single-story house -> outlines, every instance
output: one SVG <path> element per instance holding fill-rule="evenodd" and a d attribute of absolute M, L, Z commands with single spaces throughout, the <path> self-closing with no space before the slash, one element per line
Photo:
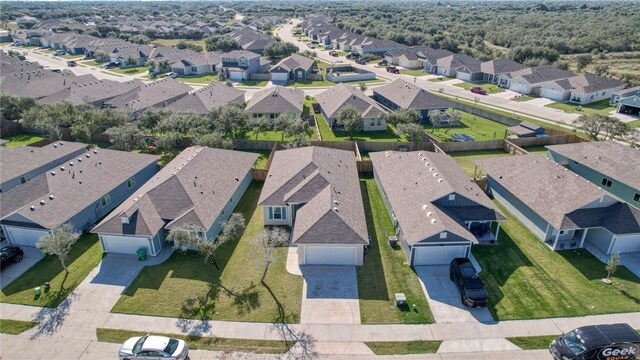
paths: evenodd
<path fill-rule="evenodd" d="M 567 101 L 580 104 L 587 104 L 604 99 L 610 99 L 613 93 L 624 88 L 625 83 L 617 80 L 598 76 L 588 73 L 545 83 L 541 85 L 541 96 L 558 101 Z"/>
<path fill-rule="evenodd" d="M 265 117 L 273 120 L 282 114 L 290 114 L 300 118 L 303 111 L 304 92 L 298 88 L 290 87 L 274 86 L 256 92 L 253 96 L 247 103 L 245 111 L 255 118 L 260 117 Z"/>
<path fill-rule="evenodd" d="M 150 256 L 156 256 L 163 248 L 167 234 L 172 230 L 179 230 L 188 225 L 192 225 L 202 230 L 201 236 L 207 240 L 214 241 L 225 223 L 242 197 L 252 180 L 252 167 L 259 155 L 252 153 L 202 147 L 189 147 L 183 151 L 118 207 L 93 228 L 92 232 L 98 234 L 104 253 L 114 253 L 135 254 L 139 248 L 146 248 Z"/>
<path fill-rule="evenodd" d="M 299 81 L 310 79 L 310 75 L 315 73 L 315 69 L 317 69 L 317 62 L 310 58 L 298 54 L 294 54 L 281 60 L 273 67 L 269 71 L 271 75 L 271 80 L 275 82 Z"/>
<path fill-rule="evenodd" d="M 10 148 L 4 146 L 0 147 L 0 193 L 4 193 L 29 181 L 43 174 L 47 171 L 76 157 L 83 154 L 86 150 L 87 144 L 71 142 L 55 142 L 42 147 L 23 146 Z"/>
<path fill-rule="evenodd" d="M 506 128 L 506 132 L 514 133 L 518 137 L 539 137 L 545 135 L 545 127 L 527 122 L 522 122 L 517 125 Z"/>
<path fill-rule="evenodd" d="M 599 184 L 588 181 L 551 160 L 533 154 L 525 155 L 490 158 L 475 161 L 475 163 L 487 173 L 487 191 L 536 236 L 553 250 L 584 248 L 607 255 L 614 253 L 640 252 L 640 210 L 616 199 L 603 190 Z"/>
<path fill-rule="evenodd" d="M 121 95 L 144 85 L 142 81 L 136 79 L 123 82 L 102 79 L 100 80 L 75 83 L 51 95 L 38 99 L 38 103 L 45 104 L 55 104 L 64 102 L 68 102 L 74 105 L 91 105 L 100 108 L 109 100 L 117 96 Z"/>
<path fill-rule="evenodd" d="M 631 88 L 617 91 L 613 93 L 610 99 L 610 104 L 617 107 L 615 112 L 639 116 L 640 116 L 640 86 Z"/>
<path fill-rule="evenodd" d="M 278 151 L 274 154 L 268 174 L 258 202 L 263 214 L 265 225 L 273 225 L 288 226 L 292 228 L 291 243 L 297 247 L 298 261 L 300 265 L 363 265 L 364 247 L 369 245 L 367 228 L 354 153 L 350 151 L 312 146 Z"/>
<path fill-rule="evenodd" d="M 218 52 L 207 52 L 203 53 L 187 52 L 177 61 L 171 63 L 171 71 L 182 76 L 194 76 L 208 74 L 214 74 L 218 72 L 218 68 L 222 62 L 222 53 Z"/>
<path fill-rule="evenodd" d="M 567 168 L 620 199 L 640 209 L 640 150 L 631 147 L 614 141 L 599 141 L 597 142 L 584 142 L 571 144 L 547 146 L 549 159 Z"/>
<path fill-rule="evenodd" d="M 449 264 L 453 258 L 469 257 L 472 244 L 482 242 L 494 242 L 497 238 L 501 221 L 506 219 L 486 195 L 466 174 L 451 157 L 445 154 L 422 151 L 404 152 L 388 151 L 369 153 L 373 164 L 374 177 L 394 226 L 396 236 L 410 266 L 427 265 L 442 265 Z"/>
<path fill-rule="evenodd" d="M 276 39 L 257 31 L 252 28 L 248 26 L 243 27 L 235 30 L 228 34 L 228 36 L 237 41 L 240 46 L 243 50 L 250 51 L 258 54 L 262 54 L 265 48 L 269 45 L 276 42 Z"/>
<path fill-rule="evenodd" d="M 172 111 L 180 113 L 187 113 L 191 112 L 195 113 L 206 114 L 212 110 L 219 107 L 230 103 L 243 104 L 245 101 L 245 92 L 232 86 L 228 86 L 221 82 L 214 82 L 204 87 L 194 91 L 166 106 L 166 108 Z"/>
<path fill-rule="evenodd" d="M 330 88 L 316 96 L 323 117 L 329 126 L 333 129 L 339 128 L 337 122 L 337 118 L 341 110 L 346 107 L 353 107 L 358 110 L 364 119 L 364 126 L 363 131 L 382 131 L 387 129 L 386 119 L 384 121 L 384 115 L 387 111 L 375 101 L 369 97 L 365 95 L 363 91 L 346 84 L 341 83 L 331 88 Z"/>
<path fill-rule="evenodd" d="M 516 71 L 522 70 L 527 68 L 526 66 L 512 60 L 508 59 L 494 59 L 481 63 L 481 71 L 483 74 L 483 82 L 496 83 L 500 75 Z"/>
<path fill-rule="evenodd" d="M 438 59 L 436 63 L 437 65 L 436 74 L 451 77 L 455 77 L 462 80 L 469 81 L 479 81 L 483 79 L 483 74 L 481 70 L 481 61 L 467 55 L 461 54 L 455 54 Z"/>
<path fill-rule="evenodd" d="M 423 123 L 429 121 L 429 111 L 445 111 L 449 108 L 453 107 L 453 103 L 448 100 L 430 93 L 426 90 L 416 85 L 402 79 L 398 79 L 390 83 L 373 89 L 373 98 L 387 108 L 392 110 L 403 109 L 411 109 L 419 112 Z"/>
<path fill-rule="evenodd" d="M 618 104 L 621 99 L 634 96 L 640 96 L 640 86 L 635 86 L 637 87 L 633 87 L 616 91 L 611 95 L 610 101 L 610 105 L 615 106 Z"/>
<path fill-rule="evenodd" d="M 91 229 L 97 221 L 108 213 L 136 191 L 158 171 L 157 156 L 104 149 L 94 149 L 79 156 L 34 178 L 22 185 L 0 195 L 0 224 L 10 244 L 33 246 L 53 229 L 64 224 L 69 224 L 78 232 Z"/>
<path fill-rule="evenodd" d="M 437 60 L 453 55 L 453 53 L 444 49 L 436 49 L 426 46 L 413 46 L 406 48 L 387 52 L 384 56 L 388 63 L 394 65 L 398 65 L 410 69 L 423 69 L 428 73 L 433 73 L 437 67 Z"/>
<path fill-rule="evenodd" d="M 165 107 L 175 101 L 187 95 L 192 89 L 190 86 L 169 77 L 166 77 L 161 79 L 135 88 L 125 93 L 115 97 L 105 102 L 104 107 L 114 108 L 119 110 L 131 112 L 135 114 L 142 112 L 147 109 L 153 107 L 160 108 Z"/>
<path fill-rule="evenodd" d="M 512 91 L 527 95 L 532 94 L 542 97 L 553 98 L 555 95 L 547 89 L 547 93 L 540 88 L 543 84 L 576 76 L 572 72 L 560 69 L 550 65 L 544 65 L 520 70 L 499 75 L 497 83 L 499 87 L 507 88 Z"/>

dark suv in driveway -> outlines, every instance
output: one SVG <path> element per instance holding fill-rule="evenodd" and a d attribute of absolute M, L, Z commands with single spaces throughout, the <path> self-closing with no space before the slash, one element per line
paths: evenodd
<path fill-rule="evenodd" d="M 456 285 L 461 294 L 461 300 L 463 304 L 469 307 L 486 307 L 487 303 L 488 295 L 485 289 L 482 281 L 473 265 L 468 258 L 454 258 L 450 264 L 450 278 Z"/>
<path fill-rule="evenodd" d="M 1 258 L 0 259 L 0 266 L 3 267 L 10 263 L 17 263 L 21 262 L 24 255 L 23 251 L 20 247 L 16 246 L 5 246 L 0 249 Z"/>

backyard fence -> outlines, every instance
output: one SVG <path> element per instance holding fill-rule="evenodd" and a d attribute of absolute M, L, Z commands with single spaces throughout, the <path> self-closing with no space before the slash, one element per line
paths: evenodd
<path fill-rule="evenodd" d="M 23 127 L 22 126 L 18 121 L 14 121 L 2 119 L 1 121 L 0 119 L 0 135 L 3 139 L 4 138 L 15 135 L 23 131 Z"/>
<path fill-rule="evenodd" d="M 249 74 L 249 79 L 252 80 L 260 80 L 258 81 L 266 80 L 270 80 L 271 78 L 269 73 L 251 73 L 253 74 Z"/>

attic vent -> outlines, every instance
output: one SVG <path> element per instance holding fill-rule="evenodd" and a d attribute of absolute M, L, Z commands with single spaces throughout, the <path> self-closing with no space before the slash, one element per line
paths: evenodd
<path fill-rule="evenodd" d="M 434 168 L 432 167 L 428 169 L 430 170 L 428 171 L 433 172 L 434 170 Z"/>
<path fill-rule="evenodd" d="M 49 199 L 52 200 L 55 198 L 54 195 L 49 195 Z"/>
<path fill-rule="evenodd" d="M 97 149 L 94 149 L 93 152 L 95 154 L 97 154 L 98 150 L 97 152 Z"/>
<path fill-rule="evenodd" d="M 440 183 L 444 180 L 442 179 L 439 179 L 437 180 L 439 184 Z"/>
<path fill-rule="evenodd" d="M 88 152 L 86 155 L 86 158 L 90 158 L 90 154 Z"/>
<path fill-rule="evenodd" d="M 429 211 L 428 213 L 427 211 L 427 216 L 430 217 L 434 214 L 433 213 Z"/>
<path fill-rule="evenodd" d="M 77 161 L 80 162 L 82 161 L 82 158 L 78 158 Z"/>
<path fill-rule="evenodd" d="M 421 152 L 418 154 L 420 158 L 421 156 L 422 158 L 423 153 Z"/>
<path fill-rule="evenodd" d="M 30 210 L 33 211 L 35 211 L 36 207 L 34 206 L 30 206 Z"/>
<path fill-rule="evenodd" d="M 424 204 L 422 207 L 423 210 L 426 210 L 428 207 L 428 205 Z"/>
<path fill-rule="evenodd" d="M 339 211 L 337 207 L 335 207 L 332 209 L 336 212 L 338 212 Z"/>
<path fill-rule="evenodd" d="M 55 176 L 56 172 L 55 174 L 55 171 L 51 171 L 51 175 L 54 176 Z"/>
<path fill-rule="evenodd" d="M 47 204 L 46 203 L 45 200 L 40 200 L 40 204 L 43 205 Z"/>
<path fill-rule="evenodd" d="M 69 166 L 73 166 L 75 164 L 73 162 L 69 162 Z"/>
<path fill-rule="evenodd" d="M 59 143 L 60 147 L 61 146 L 65 144 L 62 142 Z"/>
<path fill-rule="evenodd" d="M 433 174 L 434 177 L 437 177 L 438 175 L 437 171 L 436 173 Z"/>
<path fill-rule="evenodd" d="M 431 223 L 434 224 L 438 221 L 434 218 L 435 219 L 431 219 Z"/>
<path fill-rule="evenodd" d="M 337 206 L 338 205 L 338 201 L 336 200 L 334 200 L 334 204 Z"/>
<path fill-rule="evenodd" d="M 239 181 L 239 178 L 237 177 L 234 178 L 236 179 L 234 180 Z"/>
<path fill-rule="evenodd" d="M 65 167 L 63 166 L 61 166 L 60 169 L 61 171 L 65 171 Z"/>
<path fill-rule="evenodd" d="M 53 147 L 56 148 L 57 148 L 57 144 L 54 144 Z"/>

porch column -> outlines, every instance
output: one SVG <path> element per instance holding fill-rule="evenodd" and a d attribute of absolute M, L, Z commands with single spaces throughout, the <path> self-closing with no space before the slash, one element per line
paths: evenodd
<path fill-rule="evenodd" d="M 553 251 L 556 251 L 557 244 L 559 240 L 560 231 L 558 229 L 558 231 L 555 238 L 552 248 Z"/>
<path fill-rule="evenodd" d="M 497 223 L 496 233 L 495 234 L 495 239 L 498 240 L 499 230 L 500 232 L 500 226 L 501 222 L 499 220 Z"/>
<path fill-rule="evenodd" d="M 580 243 L 579 248 L 583 248 L 585 239 L 586 237 L 586 235 L 589 229 L 585 229 L 585 230 L 582 236 Z"/>
<path fill-rule="evenodd" d="M 604 255 L 609 255 L 612 251 L 612 249 L 616 241 L 617 237 L 617 236 L 613 235 L 615 236 L 613 236 L 608 249 L 606 254 Z"/>

